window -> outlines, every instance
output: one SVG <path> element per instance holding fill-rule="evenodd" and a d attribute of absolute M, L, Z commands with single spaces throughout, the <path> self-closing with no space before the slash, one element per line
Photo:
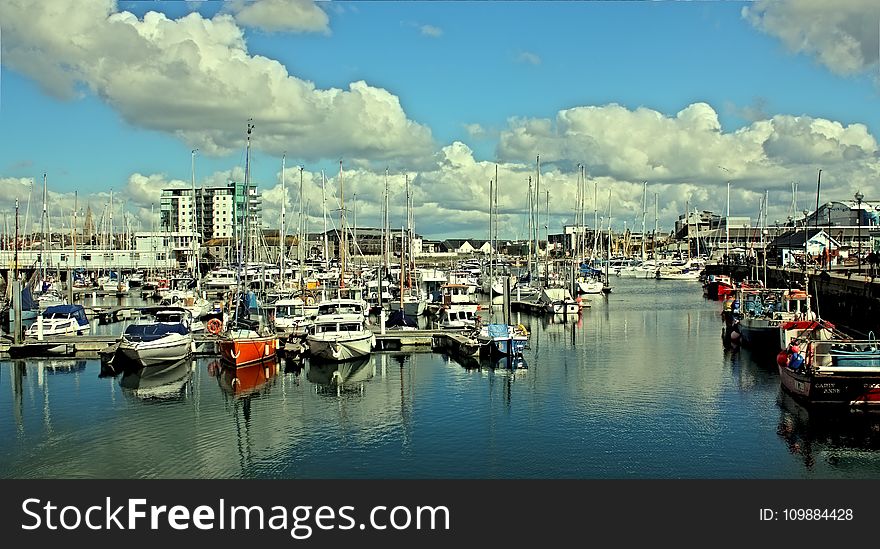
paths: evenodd
<path fill-rule="evenodd" d="M 91 254 L 83 254 L 81 257 L 82 261 L 91 261 Z"/>

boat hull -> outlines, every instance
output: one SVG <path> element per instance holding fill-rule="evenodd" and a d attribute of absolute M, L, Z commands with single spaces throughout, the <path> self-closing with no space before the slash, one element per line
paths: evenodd
<path fill-rule="evenodd" d="M 832 375 L 814 374 L 794 371 L 789 367 L 777 364 L 782 385 L 792 395 L 804 401 L 815 404 L 862 406 L 880 406 L 880 373 L 861 374 L 836 373 Z"/>
<path fill-rule="evenodd" d="M 244 338 L 224 338 L 219 341 L 219 346 L 221 358 L 226 364 L 233 365 L 237 367 L 253 364 L 268 360 L 274 360 L 277 353 L 278 341 L 276 337 L 248 337 Z"/>
<path fill-rule="evenodd" d="M 120 342 L 118 350 L 126 359 L 144 366 L 150 366 L 172 362 L 179 361 L 189 356 L 192 351 L 193 340 L 191 335 L 170 334 L 154 341 L 132 341 L 124 339 Z"/>
<path fill-rule="evenodd" d="M 329 333 L 325 334 L 311 335 L 306 338 L 311 357 L 320 360 L 338 362 L 356 359 L 369 355 L 375 343 L 375 336 L 371 333 L 362 334 L 355 337 L 342 333 Z"/>
<path fill-rule="evenodd" d="M 780 329 L 778 324 L 763 320 L 749 319 L 742 319 L 739 323 L 739 330 L 742 344 L 757 352 L 776 353 L 781 349 L 780 344 Z"/>

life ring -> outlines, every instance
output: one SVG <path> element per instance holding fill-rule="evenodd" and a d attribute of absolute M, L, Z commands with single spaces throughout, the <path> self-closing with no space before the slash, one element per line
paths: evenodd
<path fill-rule="evenodd" d="M 208 321 L 206 328 L 208 332 L 214 335 L 219 334 L 222 329 L 222 323 L 218 318 L 213 318 Z"/>
<path fill-rule="evenodd" d="M 518 324 L 517 327 L 518 330 L 524 335 L 529 335 L 529 333 L 526 327 L 522 324 Z"/>

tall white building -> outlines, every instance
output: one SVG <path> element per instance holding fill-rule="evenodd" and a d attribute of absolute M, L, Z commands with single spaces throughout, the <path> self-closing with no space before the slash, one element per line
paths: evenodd
<path fill-rule="evenodd" d="M 162 191 L 160 202 L 161 222 L 163 231 L 187 233 L 185 232 L 198 232 L 203 242 L 215 238 L 237 238 L 243 227 L 246 214 L 250 216 L 249 222 L 252 232 L 259 231 L 262 224 L 261 197 L 254 184 L 248 190 L 243 183 L 230 182 L 225 186 L 195 188 L 195 197 L 192 188 L 169 188 Z"/>

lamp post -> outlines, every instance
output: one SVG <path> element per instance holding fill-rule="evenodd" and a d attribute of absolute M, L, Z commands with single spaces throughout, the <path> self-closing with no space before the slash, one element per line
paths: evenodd
<path fill-rule="evenodd" d="M 804 247 L 804 271 L 806 274 L 809 262 L 808 243 L 809 238 L 808 231 L 808 219 L 809 211 L 805 209 L 801 212 L 804 216 L 804 240 L 805 238 Z"/>
<path fill-rule="evenodd" d="M 858 273 L 861 274 L 861 202 L 865 196 L 859 191 L 857 191 L 854 196 L 857 202 L 857 211 L 858 233 L 858 250 L 857 254 L 858 260 Z"/>

